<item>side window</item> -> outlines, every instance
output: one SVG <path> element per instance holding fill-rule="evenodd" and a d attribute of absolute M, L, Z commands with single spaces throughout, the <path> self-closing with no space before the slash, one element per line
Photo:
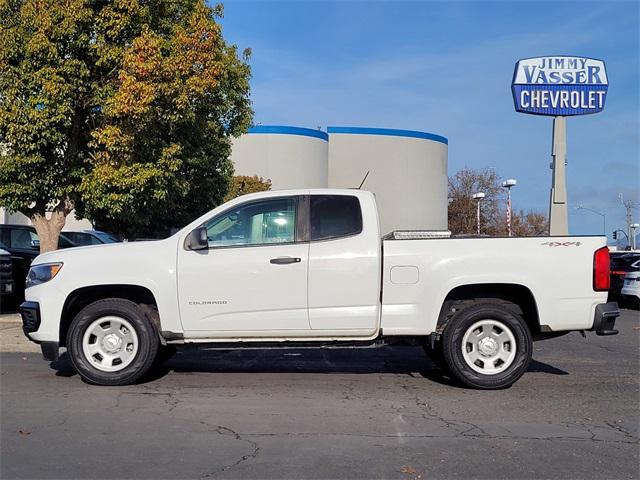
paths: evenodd
<path fill-rule="evenodd" d="M 65 232 L 60 236 L 59 243 L 60 248 L 67 248 L 73 246 L 84 246 L 100 244 L 100 242 L 92 235 L 81 232 Z"/>
<path fill-rule="evenodd" d="M 241 205 L 214 218 L 205 224 L 210 247 L 231 246 L 242 246 L 287 243 L 295 241 L 296 207 L 296 200 L 292 198 L 274 198 Z"/>
<path fill-rule="evenodd" d="M 78 236 L 79 235 L 73 232 L 65 232 L 60 235 L 60 240 L 64 237 L 79 246 L 84 245 L 85 245 L 83 242 L 79 241 Z"/>
<path fill-rule="evenodd" d="M 360 205 L 358 198 L 354 196 L 336 195 L 311 195 L 310 200 L 310 215 L 311 219 L 310 226 L 311 240 L 323 240 L 354 235 L 362 232 L 362 217 Z"/>
<path fill-rule="evenodd" d="M 39 243 L 37 234 L 29 229 L 21 228 L 15 228 L 10 230 L 10 245 L 12 248 L 29 249 L 33 249 L 38 248 Z"/>

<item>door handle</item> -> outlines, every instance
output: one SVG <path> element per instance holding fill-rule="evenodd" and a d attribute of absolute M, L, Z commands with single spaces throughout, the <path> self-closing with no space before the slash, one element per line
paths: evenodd
<path fill-rule="evenodd" d="M 270 260 L 271 265 L 272 264 L 276 264 L 280 265 L 285 264 L 290 264 L 297 263 L 301 262 L 301 258 L 297 257 L 278 257 Z"/>

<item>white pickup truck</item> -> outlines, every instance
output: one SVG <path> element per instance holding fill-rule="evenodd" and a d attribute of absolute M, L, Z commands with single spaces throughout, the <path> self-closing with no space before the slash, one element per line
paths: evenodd
<path fill-rule="evenodd" d="M 124 385 L 138 380 L 174 344 L 198 343 L 208 347 L 241 348 L 245 346 L 368 346 L 402 341 L 424 346 L 431 357 L 459 381 L 473 388 L 495 389 L 511 385 L 527 370 L 532 354 L 532 341 L 574 330 L 590 330 L 602 335 L 613 334 L 618 305 L 606 302 L 609 285 L 609 254 L 603 237 L 463 238 L 424 238 L 429 232 L 395 232 L 382 237 L 374 195 L 362 190 L 319 190 L 270 191 L 242 196 L 216 208 L 165 240 L 71 248 L 37 256 L 27 277 L 26 301 L 21 307 L 24 333 L 41 345 L 45 360 L 57 360 L 60 347 L 65 347 L 73 365 L 86 382 L 104 385 Z"/>

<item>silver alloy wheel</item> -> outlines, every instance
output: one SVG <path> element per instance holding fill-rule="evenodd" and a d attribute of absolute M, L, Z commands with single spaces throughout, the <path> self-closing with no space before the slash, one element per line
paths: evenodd
<path fill-rule="evenodd" d="M 92 366 L 99 370 L 106 372 L 116 372 L 123 369 L 132 362 L 136 355 L 139 347 L 139 343 L 137 334 L 131 323 L 122 317 L 114 316 L 104 316 L 91 323 L 84 333 L 82 344 L 83 353 Z"/>
<path fill-rule="evenodd" d="M 475 323 L 465 331 L 462 343 L 462 351 L 463 357 L 468 366 L 480 374 L 493 375 L 503 372 L 513 363 L 516 353 L 516 340 L 510 329 L 502 322 L 491 319 L 485 319 Z"/>

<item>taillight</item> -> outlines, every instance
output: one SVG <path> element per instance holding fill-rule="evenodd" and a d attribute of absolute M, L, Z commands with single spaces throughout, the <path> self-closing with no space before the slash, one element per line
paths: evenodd
<path fill-rule="evenodd" d="M 609 249 L 605 246 L 595 251 L 593 265 L 593 289 L 596 291 L 607 291 L 610 287 L 610 260 Z"/>

